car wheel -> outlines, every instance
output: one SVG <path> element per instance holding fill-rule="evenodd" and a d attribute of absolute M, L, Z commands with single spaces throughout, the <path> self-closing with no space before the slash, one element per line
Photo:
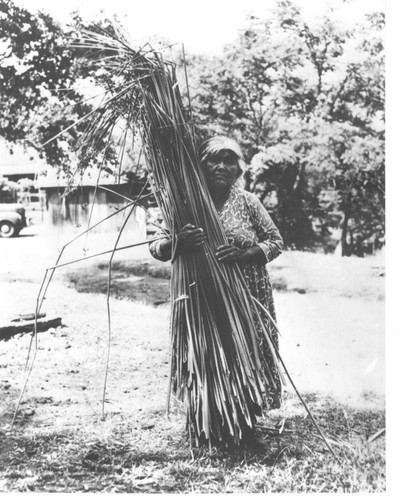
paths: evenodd
<path fill-rule="evenodd" d="M 9 238 L 15 235 L 16 235 L 16 229 L 14 225 L 14 224 L 9 221 L 0 221 L 0 236 L 4 238 Z"/>

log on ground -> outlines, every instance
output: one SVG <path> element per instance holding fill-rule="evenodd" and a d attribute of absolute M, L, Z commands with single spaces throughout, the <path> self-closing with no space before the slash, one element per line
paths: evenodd
<path fill-rule="evenodd" d="M 33 321 L 26 321 L 15 324 L 12 324 L 0 327 L 0 340 L 7 341 L 12 337 L 17 334 L 24 333 L 30 333 L 34 332 L 35 322 Z M 57 317 L 42 321 L 37 321 L 37 332 L 44 331 L 48 330 L 50 328 L 54 328 L 62 325 L 62 318 Z"/>

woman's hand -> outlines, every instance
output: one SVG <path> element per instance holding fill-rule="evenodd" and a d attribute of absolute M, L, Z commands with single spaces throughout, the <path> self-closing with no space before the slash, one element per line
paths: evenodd
<path fill-rule="evenodd" d="M 233 245 L 223 245 L 218 247 L 215 254 L 218 260 L 218 261 L 227 263 L 230 262 L 235 262 L 253 264 L 266 264 L 266 258 L 264 253 L 261 248 L 257 245 L 252 246 L 247 248 L 240 248 Z"/>
<path fill-rule="evenodd" d="M 238 262 L 243 260 L 245 256 L 247 249 L 243 249 L 232 245 L 223 245 L 218 247 L 215 254 L 219 262 L 232 262 L 236 261 Z"/>
<path fill-rule="evenodd" d="M 187 224 L 181 228 L 177 234 L 178 244 L 181 248 L 186 249 L 190 249 L 198 247 L 202 245 L 206 238 L 205 234 L 202 228 L 197 228 L 191 224 Z"/>

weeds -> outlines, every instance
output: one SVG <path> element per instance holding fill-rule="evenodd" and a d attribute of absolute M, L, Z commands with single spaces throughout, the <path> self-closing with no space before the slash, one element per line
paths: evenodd
<path fill-rule="evenodd" d="M 236 493 L 291 492 L 295 493 L 340 492 L 377 492 L 385 490 L 385 446 L 383 437 L 373 443 L 367 443 L 366 434 L 384 425 L 384 416 L 382 411 L 359 411 L 314 394 L 313 412 L 322 419 L 323 430 L 328 434 L 336 427 L 336 437 L 351 446 L 338 446 L 339 464 L 334 460 L 320 439 L 312 436 L 312 423 L 298 415 L 288 415 L 282 435 L 264 436 L 264 445 L 260 450 L 212 448 L 212 453 L 203 447 L 190 452 L 179 425 L 172 426 L 161 414 L 152 414 L 154 426 L 147 431 L 117 421 L 106 431 L 100 427 L 91 431 L 82 428 L 67 432 L 47 433 L 23 429 L 0 434 L 1 439 L 8 451 L 7 461 L 0 482 L 7 491 L 36 491 L 59 492 L 88 491 L 111 492 L 159 492 Z M 270 426 L 284 415 L 277 409 L 277 415 L 264 420 L 261 425 Z M 290 407 L 299 404 L 293 396 Z M 344 416 L 344 411 L 348 416 L 348 422 Z"/>

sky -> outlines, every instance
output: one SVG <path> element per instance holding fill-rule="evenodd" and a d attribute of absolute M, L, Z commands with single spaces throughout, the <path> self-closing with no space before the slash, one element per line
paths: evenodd
<path fill-rule="evenodd" d="M 251 12 L 260 15 L 275 5 L 276 0 L 109 0 L 14 0 L 16 4 L 23 5 L 31 11 L 43 10 L 61 21 L 67 21 L 70 12 L 77 9 L 86 17 L 92 19 L 102 10 L 108 14 L 116 13 L 135 40 L 155 35 L 163 36 L 173 43 L 183 43 L 187 52 L 221 54 L 225 44 L 234 41 L 247 13 Z M 334 15 L 346 23 L 353 23 L 366 12 L 372 10 L 385 10 L 385 0 L 294 0 L 302 9 L 307 20 L 312 20 L 325 10 L 327 4 L 337 8 Z"/>

